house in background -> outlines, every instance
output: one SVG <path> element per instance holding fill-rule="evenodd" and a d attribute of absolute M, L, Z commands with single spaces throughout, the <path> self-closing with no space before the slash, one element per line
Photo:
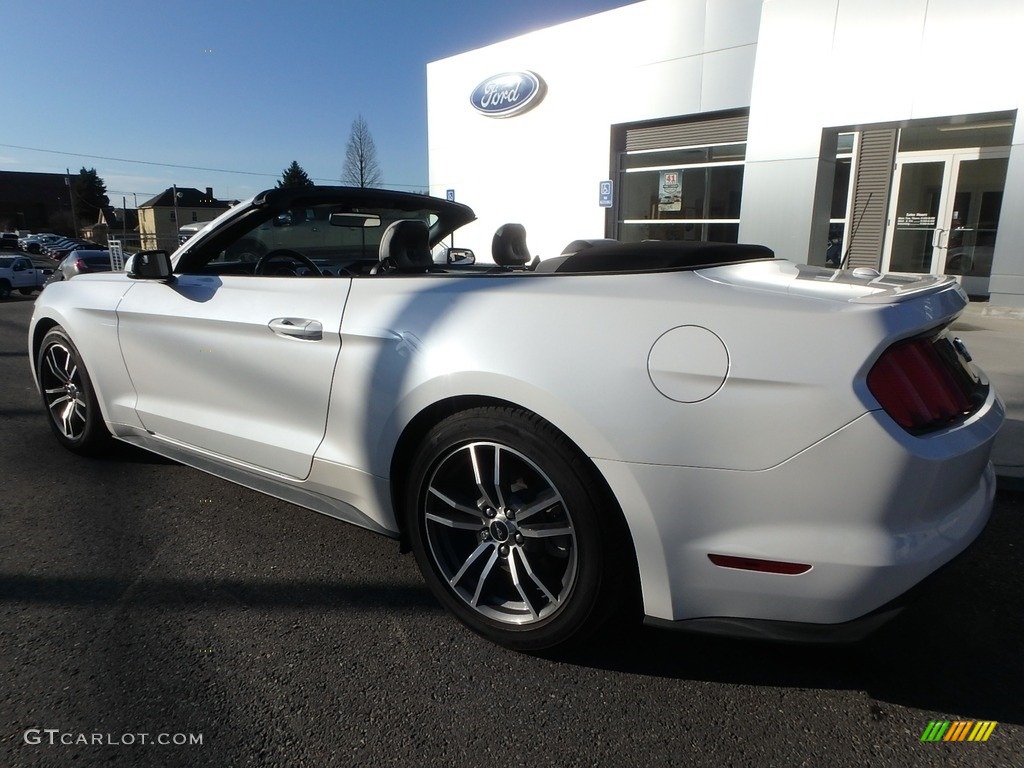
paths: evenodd
<path fill-rule="evenodd" d="M 138 228 L 142 249 L 163 248 L 173 250 L 178 246 L 178 231 L 180 227 L 190 223 L 211 221 L 229 208 L 231 204 L 214 198 L 212 188 L 208 187 L 203 191 L 193 188 L 173 186 L 138 207 Z"/>
<path fill-rule="evenodd" d="M 97 243 L 106 244 L 108 236 L 123 239 L 129 236 L 137 236 L 139 223 L 137 210 L 107 206 L 99 211 L 96 223 L 82 229 L 82 237 Z"/>

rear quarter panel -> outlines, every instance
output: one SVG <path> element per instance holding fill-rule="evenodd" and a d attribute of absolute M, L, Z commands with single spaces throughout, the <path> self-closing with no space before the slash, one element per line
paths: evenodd
<path fill-rule="evenodd" d="M 910 310 L 810 298 L 716 283 L 691 272 L 625 275 L 504 275 L 473 277 L 417 276 L 356 279 L 342 325 L 343 341 L 326 440 L 318 456 L 387 477 L 393 446 L 405 425 L 424 408 L 444 398 L 470 394 L 502 399 L 537 413 L 566 433 L 590 457 L 619 461 L 755 471 L 777 465 L 867 412 L 873 403 L 858 381 L 891 336 L 919 328 L 922 313 L 934 312 L 936 325 L 949 315 L 949 306 Z M 696 325 L 720 337 L 728 355 L 724 386 L 701 402 L 683 403 L 666 398 L 652 383 L 648 362 L 652 346 L 667 330 Z M 680 349 L 679 371 L 700 369 L 702 362 Z"/>

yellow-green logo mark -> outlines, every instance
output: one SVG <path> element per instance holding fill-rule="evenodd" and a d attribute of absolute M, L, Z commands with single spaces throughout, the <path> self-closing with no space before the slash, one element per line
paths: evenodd
<path fill-rule="evenodd" d="M 953 742 L 971 741 L 976 742 L 987 741 L 998 723 L 994 721 L 931 721 L 919 739 L 923 742 L 936 742 L 940 741 Z"/>

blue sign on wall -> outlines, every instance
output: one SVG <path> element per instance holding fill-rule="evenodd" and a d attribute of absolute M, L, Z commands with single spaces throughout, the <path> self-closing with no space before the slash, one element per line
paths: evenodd
<path fill-rule="evenodd" d="M 599 203 L 600 207 L 608 208 L 612 207 L 613 195 L 613 185 L 611 180 L 600 181 L 599 188 Z"/>
<path fill-rule="evenodd" d="M 510 117 L 526 111 L 537 105 L 544 97 L 546 89 L 544 82 L 538 75 L 529 71 L 503 73 L 490 77 L 479 84 L 471 94 L 471 102 L 474 108 L 486 116 L 499 118 Z"/>

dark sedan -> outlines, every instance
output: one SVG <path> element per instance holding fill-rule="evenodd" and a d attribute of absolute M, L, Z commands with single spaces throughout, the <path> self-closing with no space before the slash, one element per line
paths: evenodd
<path fill-rule="evenodd" d="M 59 262 L 74 252 L 84 249 L 89 250 L 102 250 L 101 246 L 95 243 L 88 241 L 76 241 L 64 244 L 59 247 L 50 249 L 50 257 Z"/>
<path fill-rule="evenodd" d="M 43 286 L 69 279 L 79 274 L 94 272 L 103 272 L 112 271 L 109 250 L 89 250 L 81 249 L 73 252 L 64 258 Z"/>

